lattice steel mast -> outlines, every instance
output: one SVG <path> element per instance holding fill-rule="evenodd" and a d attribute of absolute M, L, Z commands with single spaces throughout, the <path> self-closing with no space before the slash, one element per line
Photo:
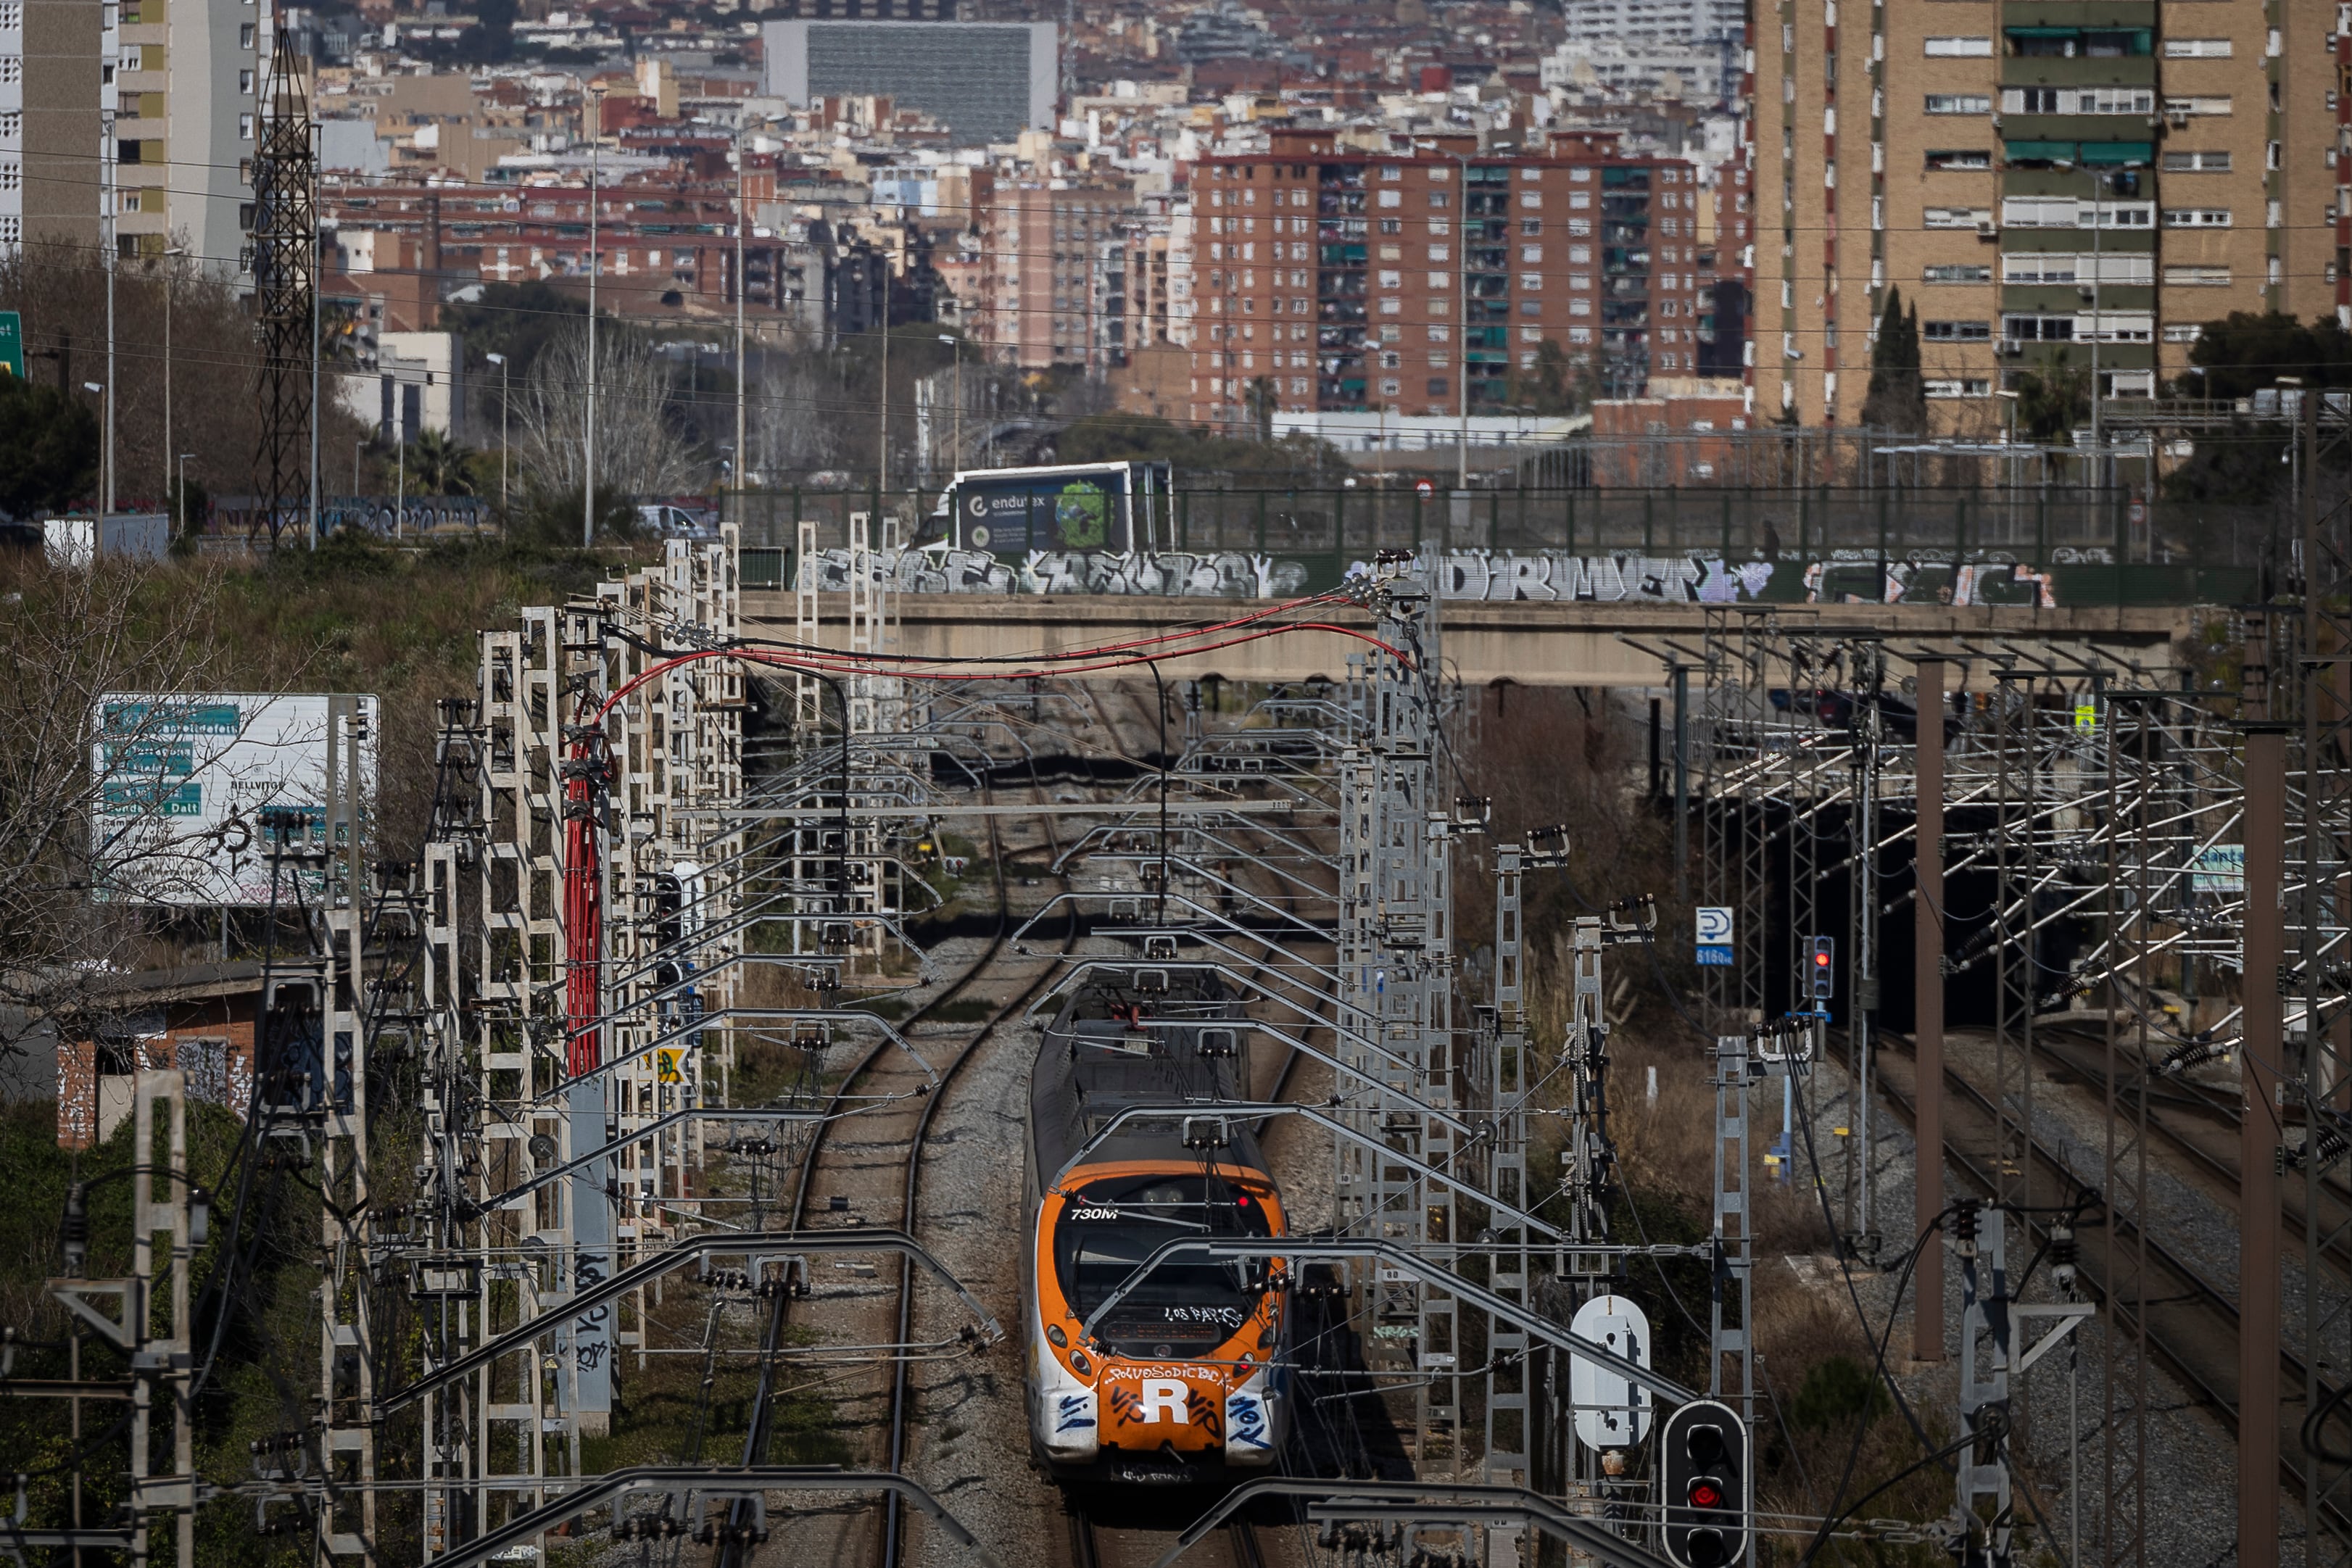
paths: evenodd
<path fill-rule="evenodd" d="M 311 115 L 291 29 L 280 26 L 271 59 L 253 162 L 254 215 L 247 262 L 255 282 L 254 304 L 261 353 L 257 389 L 260 423 L 253 472 L 258 511 L 268 521 L 273 542 L 299 512 L 309 489 L 314 328 L 317 168 Z"/>

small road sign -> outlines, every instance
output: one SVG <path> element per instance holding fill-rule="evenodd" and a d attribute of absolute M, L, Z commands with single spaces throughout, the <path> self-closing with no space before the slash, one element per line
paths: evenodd
<path fill-rule="evenodd" d="M 1700 966 L 1729 967 L 1733 962 L 1733 912 L 1729 907 L 1702 906 L 1696 911 L 1696 961 Z"/>

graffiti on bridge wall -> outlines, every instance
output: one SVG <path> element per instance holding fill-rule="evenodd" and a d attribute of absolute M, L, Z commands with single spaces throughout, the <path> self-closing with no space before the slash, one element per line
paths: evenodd
<path fill-rule="evenodd" d="M 1947 604 L 1955 606 L 2020 605 L 2055 608 L 2056 601 L 2051 574 L 2021 563 L 2001 561 L 1954 562 L 1950 560 L 1878 560 L 1874 559 L 1818 561 L 1805 567 L 1806 602 Z"/>
<path fill-rule="evenodd" d="M 1278 599 L 1304 593 L 1315 574 L 1305 561 L 1245 552 L 1034 550 L 1014 559 L 975 549 L 874 551 L 872 571 L 877 583 L 900 592 Z M 1443 597 L 1473 601 L 1730 603 L 1761 601 L 1774 580 L 1777 563 L 1706 556 L 1654 556 L 1633 551 L 1593 555 L 1481 550 L 1446 552 L 1440 563 Z M 1801 570 L 1802 599 L 1811 602 L 2055 605 L 2051 575 L 2020 563 L 1838 559 L 1806 563 Z M 845 591 L 850 580 L 849 550 L 837 548 L 821 551 L 812 561 L 819 591 Z M 1348 564 L 1348 576 L 1367 573 L 1369 562 Z"/>
<path fill-rule="evenodd" d="M 1019 562 L 975 549 L 875 551 L 874 578 L 897 591 L 915 593 L 1084 594 L 1235 598 L 1285 598 L 1304 591 L 1309 570 L 1300 562 L 1237 551 L 1204 552 L 1030 551 Z M 838 548 L 823 550 L 814 560 L 819 591 L 846 591 L 850 580 L 849 550 Z"/>

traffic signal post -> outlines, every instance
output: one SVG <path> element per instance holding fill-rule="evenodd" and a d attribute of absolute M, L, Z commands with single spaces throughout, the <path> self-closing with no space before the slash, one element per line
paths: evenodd
<path fill-rule="evenodd" d="M 1662 1427 L 1660 1454 L 1662 1544 L 1665 1556 L 1679 1568 L 1729 1568 L 1746 1559 L 1749 1549 L 1752 1511 L 1751 1445 L 1747 1427 L 1731 1406 L 1714 1400 L 1697 1400 L 1681 1406 Z"/>

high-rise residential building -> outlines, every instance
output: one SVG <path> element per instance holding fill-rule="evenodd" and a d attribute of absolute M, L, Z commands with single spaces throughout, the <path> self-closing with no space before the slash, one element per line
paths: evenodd
<path fill-rule="evenodd" d="M 245 0 L 117 0 L 122 29 L 113 90 L 117 241 L 127 254 L 153 255 L 184 246 L 193 267 L 231 278 L 248 273 L 253 171 L 262 84 L 272 42 L 267 6 Z"/>
<path fill-rule="evenodd" d="M 999 177 L 977 202 L 982 275 L 967 329 L 1001 362 L 1027 369 L 1099 364 L 1106 302 L 1098 274 L 1101 248 L 1136 212 L 1131 186 L 1119 181 L 1041 175 L 1026 178 Z"/>
<path fill-rule="evenodd" d="M 1480 152 L 1471 136 L 1375 153 L 1342 146 L 1328 132 L 1273 131 L 1266 152 L 1204 158 L 1192 172 L 1193 419 L 1239 423 L 1253 399 L 1270 397 L 1277 411 L 1386 411 L 1411 415 L 1455 413 L 1466 393 L 1470 413 L 1503 413 L 1512 402 L 1513 376 L 1538 371 L 1549 342 L 1603 396 L 1639 395 L 1652 375 L 1696 376 L 1714 357 L 1716 283 L 1739 265 L 1743 208 L 1730 202 L 1745 170 L 1726 166 L 1733 192 L 1703 183 L 1701 169 L 1676 158 L 1619 156 L 1610 137 L 1555 136 L 1539 151 Z"/>
<path fill-rule="evenodd" d="M 798 108 L 828 97 L 885 95 L 899 107 L 919 109 L 948 128 L 958 145 L 973 146 L 1011 141 L 1024 129 L 1050 128 L 1060 87 L 1056 24 L 900 20 L 798 20 L 771 21 L 763 28 L 765 91 Z"/>
<path fill-rule="evenodd" d="M 110 106 L 115 6 L 29 4 L 23 0 L 0 0 L 0 247 L 13 248 L 26 239 L 49 239 L 96 249 L 101 237 L 109 149 L 104 135 L 105 112 Z"/>
<path fill-rule="evenodd" d="M 2095 375 L 2101 396 L 2150 395 L 2181 376 L 2200 328 L 2234 311 L 2352 314 L 2344 252 L 2352 243 L 2352 157 L 2338 156 L 2338 61 L 2352 57 L 2342 11 L 2332 0 L 1944 0 L 1900 6 L 1826 0 L 1759 0 L 1755 15 L 1752 157 L 1757 198 L 1756 380 L 1758 411 L 1817 424 L 1861 420 L 1875 324 L 1894 287 L 1919 316 L 1923 370 L 1937 429 L 1992 433 L 2004 425 L 2002 399 L 2023 374 L 2058 363 Z"/>
<path fill-rule="evenodd" d="M 1564 35 L 1570 38 L 1612 38 L 1630 46 L 1703 44 L 1727 38 L 1738 41 L 1745 34 L 1745 0 L 1562 0 L 1561 16 Z"/>

